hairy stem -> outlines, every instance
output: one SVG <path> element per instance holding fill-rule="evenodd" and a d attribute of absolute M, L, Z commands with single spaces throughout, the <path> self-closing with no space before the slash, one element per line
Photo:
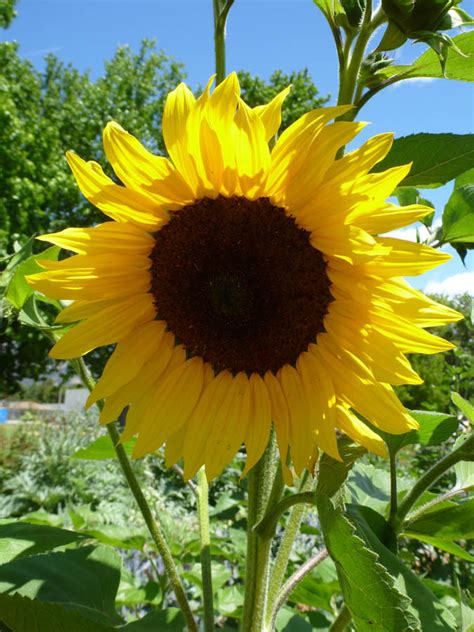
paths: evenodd
<path fill-rule="evenodd" d="M 214 632 L 214 618 L 213 595 L 210 544 L 209 513 L 208 490 L 208 484 L 204 466 L 198 471 L 198 484 L 197 499 L 200 534 L 200 548 L 201 570 L 203 589 L 204 631 L 207 632 Z"/>
<path fill-rule="evenodd" d="M 114 423 L 109 423 L 107 429 L 119 462 L 128 485 L 137 503 L 146 525 L 161 557 L 169 580 L 179 605 L 184 615 L 189 632 L 197 632 L 197 627 L 173 558 L 169 547 L 158 523 L 154 518 L 149 505 L 134 472 L 129 459 L 120 441 L 120 436 Z M 94 381 L 82 358 L 73 361 L 73 365 L 85 386 L 91 391 L 95 386 Z"/>
<path fill-rule="evenodd" d="M 288 598 L 296 586 L 300 582 L 321 562 L 329 556 L 326 547 L 313 556 L 296 571 L 289 578 L 281 588 L 274 604 L 268 629 L 272 631 L 275 627 L 276 618 L 280 609 L 286 602 Z"/>
<path fill-rule="evenodd" d="M 244 603 L 241 627 L 241 632 L 261 632 L 265 615 L 267 600 L 269 561 L 271 545 L 271 538 L 263 538 L 255 531 L 254 527 L 263 517 L 267 509 L 269 500 L 272 496 L 273 480 L 275 476 L 276 448 L 275 432 L 273 431 L 268 445 L 262 458 L 250 471 L 248 477 L 248 506 L 247 529 L 247 550 Z"/>
<path fill-rule="evenodd" d="M 289 517 L 271 572 L 269 581 L 268 600 L 266 618 L 267 629 L 271 629 L 270 624 L 285 576 L 292 548 L 299 531 L 300 526 L 303 515 L 306 508 L 303 497 L 307 498 L 306 502 L 314 503 L 314 491 L 309 491 L 314 485 L 314 481 L 311 476 L 307 475 L 301 482 L 300 493 L 289 497 L 290 498 L 298 497 L 299 500 L 286 505 L 283 511 L 294 505 Z M 267 522 L 269 537 L 270 539 L 273 535 L 276 525 L 273 521 L 276 515 L 273 515 L 273 518 Z M 279 504 L 280 508 L 285 498 Z M 266 518 L 261 522 L 265 524 Z M 281 511 L 277 518 L 281 516 Z"/>

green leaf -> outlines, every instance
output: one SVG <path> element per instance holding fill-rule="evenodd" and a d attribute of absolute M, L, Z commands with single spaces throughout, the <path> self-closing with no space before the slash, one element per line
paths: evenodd
<path fill-rule="evenodd" d="M 314 3 L 332 23 L 335 16 L 339 15 L 344 13 L 341 5 L 340 0 L 313 0 Z"/>
<path fill-rule="evenodd" d="M 442 539 L 453 540 L 468 539 L 474 537 L 474 499 L 456 505 L 432 511 L 408 523 L 405 528 L 407 532 L 415 534 L 423 534 L 429 536 L 435 536 Z"/>
<path fill-rule="evenodd" d="M 456 483 L 454 489 L 460 489 L 469 490 L 474 489 L 474 461 L 472 460 L 470 461 L 464 460 L 459 462 L 454 466 L 454 470 L 456 478 Z M 455 447 L 459 446 L 464 437 L 462 436 L 455 442 Z"/>
<path fill-rule="evenodd" d="M 80 529 L 82 533 L 90 535 L 100 542 L 107 545 L 120 548 L 127 550 L 137 550 L 142 551 L 147 540 L 146 534 L 144 530 L 137 527 L 124 527 L 116 525 L 107 524 L 98 526 L 84 526 Z"/>
<path fill-rule="evenodd" d="M 131 632 L 181 632 L 185 629 L 186 625 L 183 615 L 179 609 L 175 608 L 171 608 L 164 610 L 151 612 L 141 619 L 134 621 L 115 629 L 122 631 Z"/>
<path fill-rule="evenodd" d="M 359 29 L 365 9 L 366 4 L 365 0 L 340 0 L 350 26 L 355 29 Z"/>
<path fill-rule="evenodd" d="M 13 560 L 30 556 L 45 552 L 73 543 L 77 543 L 84 539 L 84 536 L 75 532 L 43 525 L 31 524 L 24 522 L 2 522 L 0 525 L 0 565 Z"/>
<path fill-rule="evenodd" d="M 456 53 L 456 50 L 450 50 L 447 58 L 444 76 L 437 53 L 431 49 L 425 52 L 410 65 L 391 66 L 383 70 L 383 75 L 388 77 L 402 73 L 409 73 L 409 78 L 428 77 L 467 81 L 474 81 L 474 31 L 470 31 L 452 38 L 453 45 L 460 50 L 462 54 Z"/>
<path fill-rule="evenodd" d="M 412 538 L 424 543 L 431 545 L 438 548 L 467 561 L 474 562 L 474 556 L 471 555 L 459 545 L 454 542 L 440 538 L 433 537 L 423 534 L 412 533 L 409 529 L 402 534 L 406 537 Z"/>
<path fill-rule="evenodd" d="M 60 250 L 58 246 L 52 246 L 39 254 L 31 256 L 20 264 L 15 270 L 6 290 L 5 296 L 17 309 L 21 309 L 28 298 L 34 291 L 26 281 L 25 276 L 44 271 L 37 261 L 46 260 L 57 260 Z"/>
<path fill-rule="evenodd" d="M 472 169 L 456 178 L 454 189 L 444 209 L 442 220 L 442 228 L 441 241 L 445 243 L 460 243 L 464 245 L 470 244 L 474 244 L 474 169 Z"/>
<path fill-rule="evenodd" d="M 472 423 L 474 423 L 474 405 L 463 398 L 462 396 L 455 392 L 451 393 L 451 398 L 453 402 L 461 411 L 468 420 Z"/>
<path fill-rule="evenodd" d="M 424 632 L 446 632 L 456 630 L 456 621 L 450 612 L 419 579 L 415 574 L 400 561 L 399 557 L 382 544 L 360 512 L 355 512 L 351 517 L 357 529 L 357 533 L 377 556 L 380 563 L 395 581 L 396 588 L 411 599 L 410 611 L 422 626 L 414 629 Z"/>
<path fill-rule="evenodd" d="M 89 460 L 96 460 L 117 459 L 116 454 L 111 440 L 108 434 L 107 434 L 100 437 L 87 446 L 76 451 L 71 458 Z M 128 456 L 131 456 L 136 440 L 136 438 L 133 438 L 122 444 Z"/>
<path fill-rule="evenodd" d="M 20 595 L 0 594 L 0 629 L 2 623 L 6 625 L 9 631 L 16 632 L 91 632 L 91 621 L 80 614 L 66 609 L 58 604 L 44 602 L 27 598 Z M 93 628 L 94 632 L 108 632 L 112 629 L 95 621 Z"/>
<path fill-rule="evenodd" d="M 380 172 L 395 166 L 413 163 L 410 172 L 398 186 L 402 187 L 414 187 L 431 188 L 441 186 L 474 167 L 474 134 L 459 135 L 447 133 L 435 134 L 419 133 L 395 139 L 391 149 L 386 158 L 374 167 L 373 172 Z"/>
<path fill-rule="evenodd" d="M 289 597 L 289 602 L 297 604 L 304 604 L 314 608 L 319 608 L 331 613 L 332 611 L 332 599 L 335 595 L 340 593 L 340 586 L 338 581 L 326 582 L 322 582 L 311 574 L 307 576 L 298 584 Z"/>
<path fill-rule="evenodd" d="M 31 598 L 46 602 L 53 602 L 77 610 L 86 617 L 96 622 L 104 624 L 114 624 L 119 622 L 114 606 L 120 579 L 121 557 L 110 548 L 103 546 L 86 546 L 77 549 L 38 555 L 12 561 L 0 566 L 0 592 L 16 593 Z"/>
<path fill-rule="evenodd" d="M 378 47 L 377 46 L 377 51 L 388 51 L 396 49 L 403 45 L 407 41 L 407 37 L 404 32 L 399 29 L 395 23 L 390 21 L 386 29 Z"/>
<path fill-rule="evenodd" d="M 414 632 L 420 629 L 419 621 L 416 615 L 409 610 L 411 600 L 396 588 L 393 579 L 385 568 L 379 563 L 377 555 L 367 547 L 364 541 L 355 533 L 355 529 L 339 509 L 335 508 L 331 500 L 327 498 L 320 498 L 318 504 L 318 512 L 327 548 L 336 565 L 345 602 L 351 613 L 357 632 L 380 630 L 387 632 Z M 430 632 L 436 632 L 437 628 L 433 628 Z"/>
<path fill-rule="evenodd" d="M 138 587 L 127 581 L 123 581 L 123 577 L 116 598 L 116 604 L 131 607 L 142 606 L 146 604 L 157 606 L 162 601 L 163 597 L 160 585 L 157 582 L 153 581 L 148 582 L 145 586 Z"/>
<path fill-rule="evenodd" d="M 420 428 L 401 435 L 393 435 L 379 431 L 392 453 L 395 453 L 404 447 L 410 445 L 420 445 L 429 446 L 440 445 L 456 432 L 460 422 L 452 415 L 431 411 L 409 411 L 413 418 L 420 424 Z"/>
<path fill-rule="evenodd" d="M 366 450 L 360 446 L 353 444 L 348 438 L 344 437 L 338 440 L 338 448 L 342 461 L 337 461 L 324 453 L 321 458 L 316 489 L 316 496 L 323 498 L 331 497 L 338 491 L 345 481 L 356 460 L 365 454 Z"/>
<path fill-rule="evenodd" d="M 384 513 L 390 498 L 390 477 L 388 471 L 381 467 L 377 467 L 371 464 L 358 462 L 353 468 L 348 477 L 346 487 L 346 492 L 347 500 L 354 503 L 370 507 L 380 513 Z"/>

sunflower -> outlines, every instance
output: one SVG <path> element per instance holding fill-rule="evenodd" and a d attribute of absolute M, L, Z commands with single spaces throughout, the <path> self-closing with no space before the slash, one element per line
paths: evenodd
<path fill-rule="evenodd" d="M 380 134 L 337 161 L 336 153 L 366 125 L 359 122 L 330 122 L 351 109 L 348 105 L 311 110 L 285 130 L 270 150 L 269 145 L 281 124 L 281 107 L 288 90 L 281 92 L 267 105 L 251 108 L 241 99 L 238 80 L 234 72 L 211 92 L 212 78 L 198 100 L 183 83 L 168 95 L 163 114 L 163 134 L 170 159 L 152 154 L 116 123 L 109 123 L 104 132 L 104 149 L 121 185 L 106 176 L 100 165 L 68 152 L 68 161 L 83 195 L 111 219 L 92 228 L 70 228 L 40 238 L 77 254 L 63 260 L 41 262 L 45 271 L 28 278 L 31 284 L 48 297 L 73 301 L 59 314 L 58 323 L 75 323 L 52 348 L 51 357 L 65 359 L 79 357 L 102 345 L 117 344 L 87 404 L 104 400 L 100 421 L 110 424 L 128 406 L 123 442 L 138 434 L 133 453 L 138 458 L 165 445 L 165 456 L 168 466 L 183 458 L 185 478 L 192 477 L 204 463 L 209 479 L 220 473 L 244 443 L 247 455 L 245 473 L 262 457 L 273 422 L 283 465 L 290 456 L 297 475 L 313 464 L 318 448 L 338 460 L 337 433 L 341 431 L 376 454 L 384 454 L 384 442 L 363 420 L 388 433 L 404 433 L 418 426 L 393 392 L 392 385 L 422 383 L 405 356 L 406 352 L 434 353 L 451 349 L 453 345 L 423 329 L 457 320 L 462 316 L 410 287 L 402 276 L 418 275 L 449 259 L 449 255 L 423 245 L 379 235 L 418 220 L 433 210 L 419 205 L 399 207 L 384 201 L 410 170 L 410 164 L 378 173 L 369 172 L 390 150 L 393 134 Z"/>

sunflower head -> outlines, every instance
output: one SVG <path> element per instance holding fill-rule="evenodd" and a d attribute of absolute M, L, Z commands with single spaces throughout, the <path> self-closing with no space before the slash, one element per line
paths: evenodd
<path fill-rule="evenodd" d="M 288 455 L 297 474 L 312 466 L 319 448 L 338 460 L 337 433 L 341 431 L 376 454 L 384 454 L 384 442 L 362 419 L 387 432 L 402 433 L 418 426 L 393 393 L 392 385 L 421 383 L 406 357 L 406 352 L 433 353 L 449 349 L 453 345 L 427 332 L 424 328 L 457 320 L 462 316 L 410 287 L 401 276 L 419 274 L 445 261 L 449 256 L 422 245 L 378 235 L 420 219 L 433 209 L 418 205 L 398 207 L 385 201 L 409 170 L 409 164 L 380 173 L 369 172 L 390 150 L 392 134 L 381 134 L 337 161 L 336 154 L 365 124 L 333 121 L 351 106 L 323 108 L 305 114 L 279 136 L 270 151 L 269 143 L 278 132 L 286 89 L 265 106 L 251 108 L 241 99 L 237 76 L 233 73 L 211 92 L 212 78 L 198 100 L 183 83 L 168 96 L 163 114 L 163 135 L 170 158 L 153 155 L 116 123 L 109 123 L 104 132 L 104 148 L 120 184 L 107 177 L 99 165 L 68 153 L 69 163 L 84 196 L 110 219 L 92 228 L 70 228 L 41 238 L 77 254 L 58 262 L 43 261 L 44 272 L 28 278 L 31 284 L 49 297 L 73 301 L 57 318 L 60 323 L 77 323 L 52 347 L 53 358 L 74 358 L 102 345 L 116 345 L 88 402 L 104 401 L 101 422 L 113 422 L 125 407 L 129 406 L 123 440 L 138 435 L 133 455 L 139 457 L 164 445 L 168 465 L 184 457 L 185 477 L 190 477 L 205 463 L 209 479 L 217 475 L 245 443 L 248 470 L 262 457 L 273 422 L 286 477 L 289 481 Z"/>

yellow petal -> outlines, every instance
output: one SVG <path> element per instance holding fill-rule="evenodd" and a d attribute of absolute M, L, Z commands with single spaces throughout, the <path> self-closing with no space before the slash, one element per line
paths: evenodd
<path fill-rule="evenodd" d="M 350 110 L 353 106 L 338 106 L 334 107 L 317 109 L 304 115 L 286 129 L 278 139 L 271 153 L 271 165 L 266 188 L 267 196 L 273 196 L 278 203 L 284 194 L 288 180 L 295 174 L 299 173 L 306 160 L 308 147 L 321 131 L 326 123 L 332 119 Z"/>
<path fill-rule="evenodd" d="M 50 356 L 59 359 L 69 359 L 81 356 L 98 347 L 117 342 L 128 334 L 132 329 L 138 325 L 154 319 L 156 314 L 151 294 L 130 296 L 122 301 L 118 301 L 113 305 L 105 308 L 85 321 L 68 330 L 50 351 Z"/>
<path fill-rule="evenodd" d="M 102 375 L 88 398 L 86 407 L 90 406 L 97 401 L 110 395 L 135 377 L 153 354 L 157 353 L 166 328 L 166 322 L 154 320 L 134 329 L 132 333 L 117 344 L 115 349 L 105 365 Z"/>
<path fill-rule="evenodd" d="M 286 467 L 286 462 L 288 451 L 290 417 L 287 402 L 282 390 L 281 384 L 276 377 L 271 371 L 267 371 L 264 376 L 264 380 L 269 394 L 271 407 L 271 415 L 275 427 L 280 454 L 282 467 Z"/>
<path fill-rule="evenodd" d="M 314 355 L 304 351 L 298 358 L 296 366 L 304 387 L 311 412 L 311 422 L 317 445 L 325 452 L 335 459 L 340 461 L 341 459 L 338 449 L 335 431 L 336 416 L 335 407 L 336 403 L 335 390 L 329 377 Z"/>
<path fill-rule="evenodd" d="M 175 209 L 193 200 L 193 193 L 183 178 L 166 157 L 153 155 L 135 138 L 115 122 L 109 122 L 105 128 L 103 135 L 104 148 L 108 159 L 116 174 L 125 185 L 133 189 L 139 188 L 146 195 L 155 200 L 160 204 L 165 204 L 171 208 Z"/>
<path fill-rule="evenodd" d="M 431 207 L 414 204 L 400 207 L 392 204 L 388 204 L 377 209 L 372 209 L 367 205 L 361 204 L 348 214 L 346 220 L 349 223 L 355 223 L 359 227 L 364 229 L 371 234 L 375 234 L 387 232 L 397 229 L 417 221 L 434 211 Z"/>
<path fill-rule="evenodd" d="M 358 419 L 345 405 L 337 405 L 337 424 L 339 428 L 353 440 L 375 454 L 383 457 L 387 457 L 387 449 L 385 443 L 380 436 L 375 433 L 365 424 Z"/>
<path fill-rule="evenodd" d="M 183 441 L 184 473 L 185 481 L 193 476 L 205 461 L 204 452 L 215 420 L 230 390 L 233 380 L 232 375 L 227 371 L 222 371 L 205 387 L 198 403 L 186 425 L 186 433 Z"/>
<path fill-rule="evenodd" d="M 194 161 L 189 153 L 187 124 L 189 116 L 195 105 L 195 100 L 193 94 L 185 84 L 181 83 L 177 88 L 168 95 L 164 107 L 162 127 L 163 136 L 167 150 L 175 166 L 195 195 L 198 189 L 198 178 Z"/>
<path fill-rule="evenodd" d="M 132 224 L 127 224 L 123 222 L 106 222 L 91 228 L 67 228 L 57 233 L 38 236 L 38 240 L 49 242 L 68 250 L 81 254 L 107 253 L 111 252 L 123 254 L 132 253 L 139 255 L 149 253 L 154 246 L 154 239 L 150 234 Z"/>
<path fill-rule="evenodd" d="M 86 162 L 72 152 L 67 152 L 67 161 L 84 196 L 94 205 L 114 220 L 122 222 L 129 222 L 145 229 L 156 230 L 167 216 L 162 207 L 157 203 L 137 191 L 120 186 L 107 177 L 98 163 L 92 162 Z"/>
<path fill-rule="evenodd" d="M 290 85 L 273 98 L 268 104 L 257 106 L 253 108 L 254 112 L 258 114 L 263 124 L 265 131 L 265 137 L 267 142 L 277 134 L 281 124 L 281 110 L 284 99 L 287 97 L 291 89 Z"/>
<path fill-rule="evenodd" d="M 253 373 L 250 377 L 249 384 L 252 394 L 252 405 L 250 415 L 249 423 L 244 441 L 246 446 L 247 456 L 246 464 L 242 475 L 245 475 L 260 459 L 268 443 L 270 434 L 271 422 L 271 405 L 268 391 L 264 380 L 257 374 Z"/>
<path fill-rule="evenodd" d="M 247 431 L 254 420 L 252 413 L 252 393 L 248 378 L 244 373 L 240 371 L 228 385 L 226 394 L 219 409 L 215 415 L 213 421 L 204 450 L 204 459 L 208 479 L 211 480 L 220 474 L 224 467 L 232 460 L 242 444 Z"/>
<path fill-rule="evenodd" d="M 133 457 L 138 458 L 157 449 L 187 421 L 200 398 L 203 384 L 204 373 L 203 362 L 201 358 L 195 357 L 176 368 L 164 377 L 157 386 L 155 391 L 149 397 L 149 407 L 140 423 L 138 438 L 133 450 Z M 135 409 L 131 408 L 129 415 L 134 413 Z"/>
<path fill-rule="evenodd" d="M 329 372 L 336 389 L 337 397 L 346 402 L 376 426 L 390 433 L 399 434 L 418 428 L 417 424 L 402 405 L 389 386 L 378 382 L 365 364 L 350 352 L 338 346 L 338 342 L 329 334 L 319 334 L 318 343 L 315 349 L 310 346 L 311 352 L 315 353 Z"/>
<path fill-rule="evenodd" d="M 291 456 L 295 469 L 297 475 L 300 476 L 303 470 L 307 467 L 317 450 L 314 434 L 311 427 L 311 410 L 301 378 L 296 369 L 289 365 L 285 365 L 279 370 L 278 377 L 285 397 L 287 402 L 290 414 L 289 437 Z"/>

